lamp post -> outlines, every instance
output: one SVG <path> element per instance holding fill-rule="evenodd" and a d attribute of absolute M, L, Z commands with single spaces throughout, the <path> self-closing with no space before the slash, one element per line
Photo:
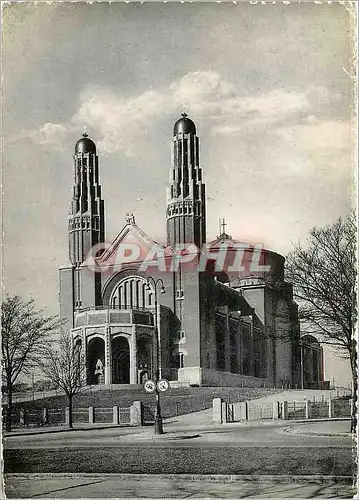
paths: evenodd
<path fill-rule="evenodd" d="M 160 293 L 165 293 L 165 289 L 163 281 L 160 277 L 156 280 L 151 276 L 147 278 L 147 290 L 154 289 L 155 307 L 154 321 L 156 340 L 156 357 L 157 363 L 155 377 L 155 382 L 156 406 L 154 420 L 154 428 L 155 434 L 164 434 L 163 425 L 161 412 L 160 399 L 160 394 L 158 388 L 158 382 L 162 374 L 161 371 L 161 361 L 160 342 L 158 326 L 159 321 L 158 318 L 158 286 L 160 286 Z"/>

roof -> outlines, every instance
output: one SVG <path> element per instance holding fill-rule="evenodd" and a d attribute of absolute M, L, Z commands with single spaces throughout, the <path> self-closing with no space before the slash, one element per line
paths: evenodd
<path fill-rule="evenodd" d="M 196 127 L 193 121 L 189 118 L 188 117 L 186 113 L 182 113 L 182 118 L 177 121 L 174 126 L 174 136 L 178 135 L 181 133 L 186 134 L 191 133 L 195 135 L 196 135 Z"/>
<path fill-rule="evenodd" d="M 96 154 L 96 146 L 94 142 L 90 139 L 86 133 L 84 133 L 82 138 L 78 140 L 75 146 L 75 154 L 79 154 L 83 153 L 84 154 L 89 153 Z"/>
<path fill-rule="evenodd" d="M 115 255 L 119 245 L 125 243 L 137 245 L 139 248 L 141 253 L 136 260 L 140 262 L 144 256 L 148 254 L 149 249 L 155 245 L 164 249 L 164 246 L 151 238 L 136 224 L 134 214 L 127 214 L 126 219 L 126 223 L 111 244 L 100 257 L 100 260 L 104 262 L 110 259 Z"/>

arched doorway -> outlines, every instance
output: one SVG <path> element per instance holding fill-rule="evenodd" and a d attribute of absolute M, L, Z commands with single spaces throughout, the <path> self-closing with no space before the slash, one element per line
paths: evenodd
<path fill-rule="evenodd" d="M 94 385 L 104 383 L 104 369 L 98 370 L 96 365 L 102 365 L 104 368 L 105 356 L 105 343 L 103 339 L 99 337 L 96 337 L 91 339 L 88 343 L 87 348 L 87 384 Z"/>
<path fill-rule="evenodd" d="M 317 339 L 311 335 L 306 335 L 301 338 L 302 352 L 302 370 L 303 384 L 304 388 L 315 389 L 320 388 L 320 384 L 323 380 L 323 372 L 322 368 L 323 364 L 323 351 Z"/>
<path fill-rule="evenodd" d="M 129 344 L 127 339 L 121 336 L 119 336 L 112 340 L 111 344 L 112 350 L 112 384 L 130 384 L 130 355 Z"/>

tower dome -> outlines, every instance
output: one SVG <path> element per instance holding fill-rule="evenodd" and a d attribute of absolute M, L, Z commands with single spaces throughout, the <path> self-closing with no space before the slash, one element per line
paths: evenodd
<path fill-rule="evenodd" d="M 78 140 L 75 146 L 75 154 L 76 154 L 85 153 L 83 154 L 89 153 L 96 154 L 96 146 L 94 142 L 90 139 L 86 133 L 84 133 L 82 138 Z"/>
<path fill-rule="evenodd" d="M 182 113 L 182 118 L 177 121 L 174 126 L 174 136 L 175 136 L 181 133 L 186 134 L 191 133 L 195 135 L 196 135 L 196 127 L 193 121 L 189 118 L 188 117 L 186 113 Z"/>

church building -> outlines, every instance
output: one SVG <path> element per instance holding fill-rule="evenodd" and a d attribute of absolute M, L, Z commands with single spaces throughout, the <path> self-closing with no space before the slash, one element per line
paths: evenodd
<path fill-rule="evenodd" d="M 284 257 L 274 252 L 238 241 L 226 234 L 224 223 L 216 240 L 206 242 L 206 204 L 205 175 L 200 165 L 199 142 L 195 123 L 185 114 L 174 124 L 166 212 L 166 246 L 154 241 L 137 224 L 133 214 L 127 214 L 124 226 L 110 246 L 105 243 L 105 211 L 100 182 L 99 158 L 95 143 L 85 134 L 76 144 L 73 160 L 74 180 L 68 225 L 69 245 L 69 264 L 60 269 L 60 314 L 67 322 L 76 344 L 81 345 L 84 353 L 87 384 L 141 384 L 147 378 L 165 377 L 174 385 L 269 387 L 301 387 L 301 356 L 297 305 L 293 300 L 292 285 L 284 280 Z"/>

